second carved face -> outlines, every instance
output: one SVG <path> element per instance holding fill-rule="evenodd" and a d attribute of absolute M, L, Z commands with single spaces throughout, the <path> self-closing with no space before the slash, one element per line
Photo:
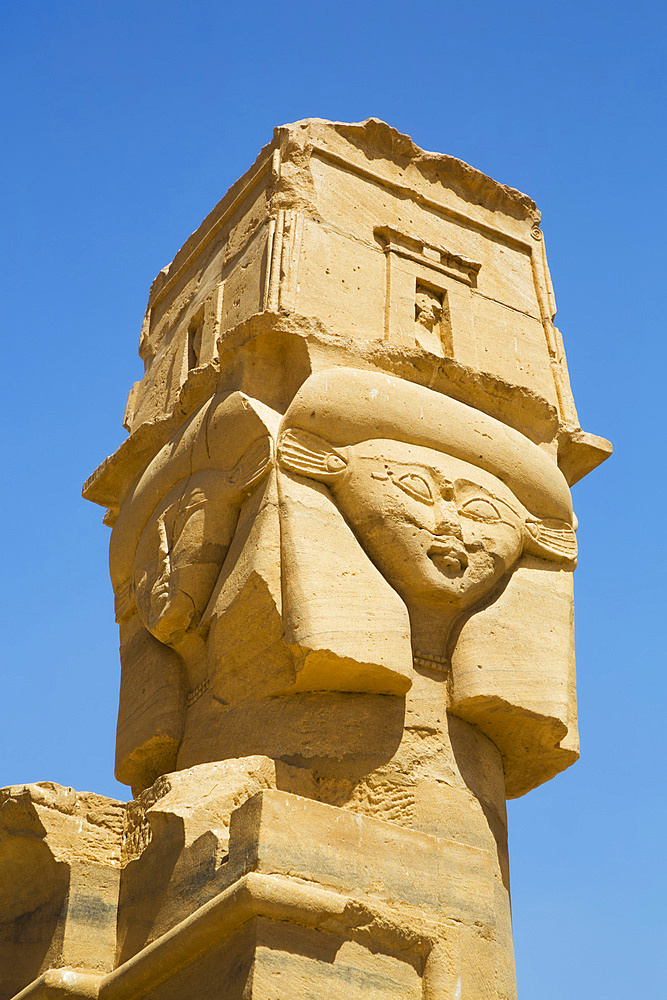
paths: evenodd
<path fill-rule="evenodd" d="M 188 632 L 197 626 L 208 604 L 235 532 L 242 502 L 269 469 L 271 458 L 271 443 L 268 436 L 255 441 L 232 471 L 205 469 L 195 473 L 169 491 L 153 514 L 140 538 L 135 555 L 133 584 L 137 608 L 147 629 L 162 642 L 174 646 Z"/>
<path fill-rule="evenodd" d="M 207 604 L 218 576 L 237 522 L 238 509 L 229 503 L 228 476 L 208 469 L 172 489 L 151 519 L 141 537 L 135 559 L 134 589 L 138 610 L 146 626 L 156 638 L 170 645 L 198 621 Z"/>

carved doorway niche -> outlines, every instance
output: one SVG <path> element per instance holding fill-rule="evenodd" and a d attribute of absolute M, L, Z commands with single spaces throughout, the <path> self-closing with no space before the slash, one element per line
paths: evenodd
<path fill-rule="evenodd" d="M 385 227 L 377 227 L 373 233 L 383 246 L 386 259 L 385 338 L 392 343 L 407 346 L 417 346 L 439 357 L 455 357 L 456 331 L 470 314 L 470 292 L 476 285 L 480 265 L 445 249 Z"/>

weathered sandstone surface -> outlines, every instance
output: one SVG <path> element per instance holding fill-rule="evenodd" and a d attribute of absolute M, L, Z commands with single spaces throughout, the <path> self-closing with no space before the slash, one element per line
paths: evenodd
<path fill-rule="evenodd" d="M 379 120 L 348 124 L 309 120 L 284 126 L 153 282 L 139 343 L 146 374 L 130 391 L 124 421 L 129 436 L 86 482 L 83 496 L 105 507 L 122 661 L 115 772 L 135 797 L 127 804 L 45 783 L 0 791 L 0 997 L 180 1000 L 184 995 L 230 1000 L 316 998 L 407 1000 L 511 1000 L 515 997 L 505 799 L 525 794 L 578 759 L 572 586 L 578 543 L 570 487 L 610 454 L 609 443 L 581 429 L 574 406 L 537 208 L 529 198 L 450 156 L 427 152 Z"/>

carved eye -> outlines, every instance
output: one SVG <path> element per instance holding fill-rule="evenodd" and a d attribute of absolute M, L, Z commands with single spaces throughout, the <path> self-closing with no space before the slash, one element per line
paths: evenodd
<path fill-rule="evenodd" d="M 409 495 L 428 503 L 432 503 L 433 501 L 431 490 L 427 482 L 421 477 L 414 474 L 408 474 L 396 481 L 397 485 Z"/>
<path fill-rule="evenodd" d="M 475 498 L 465 503 L 462 507 L 463 514 L 476 520 L 489 521 L 496 521 L 501 519 L 498 511 L 492 503 L 485 499 L 479 498 Z"/>

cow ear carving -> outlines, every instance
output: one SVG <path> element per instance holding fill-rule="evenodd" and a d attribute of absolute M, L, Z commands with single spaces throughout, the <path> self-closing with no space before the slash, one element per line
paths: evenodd
<path fill-rule="evenodd" d="M 229 483 L 233 486 L 241 489 L 246 493 L 260 481 L 270 466 L 272 457 L 272 441 L 269 436 L 265 435 L 252 444 L 244 454 L 229 475 Z"/>
<path fill-rule="evenodd" d="M 120 623 L 130 616 L 136 610 L 136 606 L 134 594 L 134 586 L 133 579 L 129 578 L 115 588 L 115 619 L 117 623 Z"/>
<path fill-rule="evenodd" d="M 566 521 L 555 519 L 526 519 L 526 550 L 534 555 L 560 562 L 576 562 L 577 552 L 577 542 L 574 528 Z"/>
<path fill-rule="evenodd" d="M 327 441 L 305 431 L 288 429 L 282 435 L 279 445 L 279 459 L 282 467 L 292 472 L 324 482 L 331 482 L 347 468 L 347 459 Z"/>

